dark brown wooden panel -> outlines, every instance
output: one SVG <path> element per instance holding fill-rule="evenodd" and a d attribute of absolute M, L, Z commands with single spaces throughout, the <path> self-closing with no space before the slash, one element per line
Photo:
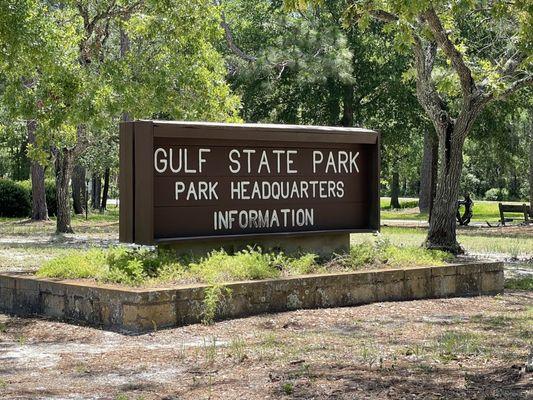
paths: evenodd
<path fill-rule="evenodd" d="M 224 124 L 181 122 L 174 123 L 163 121 L 154 121 L 154 137 L 186 138 L 194 137 L 200 139 L 256 140 L 273 142 L 278 141 L 291 141 L 303 143 L 307 142 L 324 143 L 359 143 L 376 144 L 376 132 L 359 128 L 350 128 L 334 127 L 281 125 L 265 124 Z"/>
<path fill-rule="evenodd" d="M 153 188 L 153 156 L 152 152 L 153 144 L 153 126 L 151 122 L 147 121 L 136 121 L 134 127 L 134 149 L 135 161 L 134 165 L 135 187 L 134 217 L 135 221 L 134 225 L 135 231 L 134 243 L 145 244 L 152 244 L 154 239 Z"/>
<path fill-rule="evenodd" d="M 154 177 L 154 207 L 182 207 L 215 205 L 229 207 L 236 201 L 245 206 L 270 204 L 275 206 L 278 202 L 299 204 L 316 203 L 324 204 L 332 201 L 345 202 L 370 202 L 370 191 L 360 189 L 365 182 L 367 177 L 354 177 L 344 176 L 331 178 L 330 177 L 301 176 L 297 178 L 281 177 L 256 177 L 240 179 L 236 177 L 220 177 L 200 179 L 194 178 Z M 176 200 L 176 189 L 178 193 Z"/>
<path fill-rule="evenodd" d="M 179 236 L 204 236 L 230 234 L 234 235 L 240 234 L 316 231 L 341 229 L 346 230 L 367 229 L 370 222 L 370 216 L 367 203 L 337 203 L 333 202 L 315 207 L 311 204 L 301 207 L 288 203 L 280 203 L 274 207 L 262 206 L 251 208 L 244 208 L 235 207 L 238 213 L 233 215 L 236 219 L 231 222 L 231 228 L 214 229 L 214 212 L 228 213 L 232 211 L 217 206 L 177 207 L 170 210 L 166 207 L 155 207 L 154 223 L 157 228 L 156 235 L 157 239 L 177 236 L 175 232 L 179 232 Z M 252 221 L 253 211 L 261 211 L 265 217 L 267 209 L 269 213 L 269 219 L 272 226 L 255 227 Z M 298 226 L 298 210 L 304 210 L 304 213 L 313 208 L 313 224 Z M 244 224 L 247 217 L 247 228 L 241 228 L 238 221 L 241 217 Z M 279 224 L 273 223 L 272 215 L 275 209 Z M 289 212 L 284 212 L 280 210 L 292 210 Z M 284 217 L 285 213 L 287 217 L 286 222 Z M 245 212 L 247 216 L 241 216 Z"/>
<path fill-rule="evenodd" d="M 120 202 L 119 217 L 119 240 L 122 242 L 134 242 L 134 184 L 133 167 L 134 163 L 133 154 L 133 142 L 134 138 L 133 129 L 133 122 L 125 122 L 120 124 L 119 141 L 120 139 L 120 162 L 119 185 Z"/>
<path fill-rule="evenodd" d="M 379 135 L 375 132 L 362 129 L 346 128 L 176 122 L 136 121 L 133 125 L 133 139 L 129 145 L 133 160 L 128 162 L 127 146 L 121 149 L 121 168 L 127 168 L 121 175 L 121 181 L 135 186 L 130 191 L 121 183 L 121 195 L 126 203 L 121 214 L 121 223 L 131 212 L 133 220 L 121 225 L 121 241 L 133 241 L 140 244 L 152 244 L 156 242 L 198 238 L 315 232 L 359 232 L 379 229 Z M 133 238 L 127 235 L 128 229 L 134 232 Z"/>

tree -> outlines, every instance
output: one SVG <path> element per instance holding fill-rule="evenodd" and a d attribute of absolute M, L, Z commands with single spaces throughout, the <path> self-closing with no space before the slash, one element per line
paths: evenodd
<path fill-rule="evenodd" d="M 496 99 L 504 99 L 514 92 L 532 83 L 531 48 L 533 41 L 533 25 L 530 7 L 527 2 L 511 2 L 496 0 L 487 2 L 477 1 L 412 1 L 365 0 L 353 2 L 347 9 L 347 19 L 366 27 L 370 19 L 381 21 L 385 31 L 392 32 L 396 35 L 398 51 L 412 49 L 416 74 L 416 86 L 418 99 L 435 128 L 439 143 L 439 170 L 436 193 L 426 243 L 427 247 L 456 252 L 463 251 L 456 239 L 455 212 L 463 161 L 463 145 L 477 118 L 486 105 Z M 287 1 L 289 6 L 297 7 L 306 1 Z"/>
<path fill-rule="evenodd" d="M 418 137 L 420 125 L 425 125 L 423 113 L 414 96 L 414 84 L 402 76 L 409 70 L 409 57 L 393 51 L 392 35 L 382 34 L 377 23 L 365 32 L 354 25 L 346 26 L 341 17 L 346 3 L 336 0 L 325 1 L 320 9 L 301 11 L 287 15 L 279 2 L 259 1 L 225 0 L 222 5 L 224 11 L 222 23 L 227 34 L 219 48 L 226 53 L 230 81 L 235 91 L 242 96 L 242 113 L 244 120 L 282 123 L 355 126 L 359 125 L 372 126 L 382 133 L 384 183 L 388 189 L 396 188 L 398 196 L 401 191 L 400 180 L 418 169 L 415 161 L 419 151 L 419 146 L 413 146 L 413 139 Z"/>
<path fill-rule="evenodd" d="M 530 210 L 533 210 L 533 117 L 533 113 L 530 109 L 529 114 L 529 122 L 528 126 L 529 132 L 529 194 Z"/>
<path fill-rule="evenodd" d="M 42 17 L 46 10 L 43 4 L 36 0 L 19 1 L 15 0 L 6 0 L 0 4 L 0 45 L 2 49 L 0 56 L 0 78 L 3 83 L 2 99 L 5 112 L 2 115 L 2 125 L 10 125 L 19 118 L 25 120 L 27 135 L 28 151 L 30 155 L 39 145 L 36 135 L 38 127 L 35 117 L 39 101 L 35 88 L 35 79 L 39 74 L 48 72 L 56 59 L 63 54 L 62 44 L 65 43 L 66 34 Z M 48 220 L 48 215 L 46 201 L 44 176 L 46 160 L 31 158 L 32 207 L 31 220 Z M 51 46 L 44 38 L 54 42 L 57 46 Z M 14 90 L 13 81 L 18 86 L 19 91 Z"/>
<path fill-rule="evenodd" d="M 421 213 L 429 213 L 432 206 L 433 199 L 435 195 L 437 174 L 438 150 L 438 142 L 433 130 L 431 129 L 425 129 L 424 133 L 423 154 L 420 169 L 419 209 Z"/>
<path fill-rule="evenodd" d="M 23 71 L 6 56 L 6 80 L 14 102 L 3 96 L 2 100 L 10 104 L 15 118 L 30 103 L 29 114 L 38 122 L 35 151 L 42 150 L 34 156 L 46 160 L 49 148 L 54 159 L 58 205 L 57 232 L 72 232 L 70 221 L 69 185 L 75 161 L 91 146 L 98 146 L 104 132 L 111 126 L 116 126 L 124 109 L 134 118 L 159 118 L 235 120 L 238 100 L 230 91 L 223 79 L 224 71 L 222 60 L 212 45 L 220 33 L 214 8 L 208 0 L 178 1 L 118 1 L 75 0 L 50 3 L 34 0 L 26 0 L 24 12 L 19 11 L 20 7 L 6 7 L 7 21 L 18 20 L 18 25 L 29 29 L 9 31 L 9 23 L 2 24 L 2 38 L 7 37 L 14 44 L 38 42 L 55 57 L 46 57 L 47 63 L 43 63 L 37 56 L 32 59 L 34 67 L 29 71 Z M 121 30 L 128 31 L 131 43 L 131 51 L 125 55 L 118 52 Z M 32 91 L 23 90 L 21 83 L 23 77 L 33 77 Z"/>

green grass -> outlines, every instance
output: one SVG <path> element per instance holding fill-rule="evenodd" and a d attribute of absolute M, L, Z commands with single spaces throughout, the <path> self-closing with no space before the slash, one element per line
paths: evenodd
<path fill-rule="evenodd" d="M 119 207 L 111 206 L 104 213 L 94 212 L 89 213 L 87 220 L 84 215 L 73 215 L 71 221 L 72 229 L 78 234 L 118 233 Z M 55 217 L 51 217 L 49 222 L 32 222 L 28 219 L 14 218 L 6 218 L 4 217 L 0 219 L 0 235 L 20 236 L 31 235 L 54 235 L 56 230 L 56 221 Z"/>
<path fill-rule="evenodd" d="M 515 278 L 506 280 L 505 284 L 505 288 L 508 289 L 515 289 L 529 291 L 533 291 L 533 277 L 531 276 L 527 276 L 525 277 Z"/>
<path fill-rule="evenodd" d="M 84 215 L 74 215 L 72 218 L 72 226 L 76 233 L 115 233 L 118 229 L 119 208 L 111 205 L 105 213 L 89 213 L 87 221 Z M 394 219 L 418 221 L 427 221 L 428 217 L 427 213 L 418 213 L 418 199 L 414 198 L 400 198 L 401 209 L 390 209 L 390 198 L 386 197 L 382 197 L 380 201 L 381 213 L 381 219 L 386 220 Z M 55 218 L 51 218 L 49 225 L 43 228 L 44 225 L 21 222 L 21 218 L 0 218 L 0 234 L 13 235 L 35 234 L 40 233 L 55 234 Z M 475 200 L 472 221 L 477 222 L 483 222 L 487 221 L 496 223 L 499 219 L 498 201 L 481 201 Z M 506 217 L 513 218 L 520 220 L 521 214 L 506 213 Z M 521 201 L 515 204 L 522 204 Z"/>
<path fill-rule="evenodd" d="M 380 202 L 382 219 L 396 219 L 420 221 L 427 221 L 428 216 L 427 213 L 418 213 L 417 198 L 401 198 L 400 201 L 401 209 L 390 209 L 390 198 L 386 197 L 382 197 Z M 494 201 L 488 201 L 474 200 L 473 215 L 472 221 L 481 222 L 489 221 L 490 222 L 497 222 L 500 218 L 498 204 L 500 202 Z M 523 219 L 523 214 L 517 213 L 505 213 L 506 217 L 513 218 L 519 220 Z M 502 202 L 508 204 L 523 204 L 523 202 Z"/>
<path fill-rule="evenodd" d="M 105 267 L 106 263 L 106 256 L 103 250 L 99 249 L 92 249 L 85 252 L 72 252 L 62 257 L 58 257 L 44 263 L 42 267 L 38 270 L 37 275 L 45 277 L 70 279 L 79 278 L 91 278 L 100 279 L 104 277 L 108 272 Z"/>
<path fill-rule="evenodd" d="M 532 255 L 533 243 L 533 237 L 529 236 L 516 236 L 512 237 L 500 236 L 488 236 L 466 231 L 464 232 L 458 231 L 458 240 L 468 253 L 499 253 L 514 257 L 522 256 L 526 257 Z M 382 227 L 381 232 L 382 236 L 394 246 L 413 247 L 419 247 L 424 241 L 426 237 L 427 229 L 423 228 L 393 227 Z M 384 240 L 370 234 L 359 234 L 350 236 L 352 243 L 359 243 L 369 241 Z"/>
<path fill-rule="evenodd" d="M 482 345 L 482 339 L 476 333 L 470 332 L 448 331 L 440 336 L 437 341 L 437 352 L 440 358 L 444 361 L 449 361 L 457 359 L 460 356 L 474 356 L 486 352 Z"/>
<path fill-rule="evenodd" d="M 230 254 L 222 250 L 212 252 L 206 257 L 195 259 L 176 258 L 170 251 L 141 249 L 137 250 L 120 247 L 109 249 L 92 249 L 85 251 L 73 251 L 45 262 L 37 272 L 38 276 L 56 278 L 89 278 L 104 282 L 110 282 L 131 285 L 138 285 L 176 282 L 180 283 L 199 282 L 215 285 L 221 283 L 240 280 L 254 280 L 306 274 L 388 267 L 403 267 L 419 265 L 441 265 L 450 260 L 450 256 L 446 253 L 418 248 L 396 247 L 385 241 L 378 241 L 374 243 L 366 242 L 352 246 L 348 254 L 340 255 L 328 260 L 320 260 L 316 254 L 306 254 L 296 257 L 290 257 L 280 253 L 271 253 L 251 248 Z"/>

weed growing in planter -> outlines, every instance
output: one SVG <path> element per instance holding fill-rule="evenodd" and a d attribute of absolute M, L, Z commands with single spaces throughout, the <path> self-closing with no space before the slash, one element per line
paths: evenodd
<path fill-rule="evenodd" d="M 75 251 L 45 262 L 37 272 L 38 276 L 70 279 L 89 278 L 104 282 L 110 282 L 136 286 L 147 284 L 196 282 L 217 285 L 232 281 L 245 280 L 255 280 L 307 274 L 357 270 L 367 268 L 400 267 L 418 265 L 442 265 L 451 258 L 447 253 L 419 248 L 391 246 L 387 241 L 379 241 L 375 244 L 369 242 L 353 245 L 348 254 L 339 255 L 329 260 L 321 260 L 318 255 L 309 253 L 293 257 L 281 253 L 265 252 L 260 248 L 248 248 L 232 254 L 223 250 L 213 251 L 208 256 L 197 259 L 178 257 L 169 250 L 144 248 L 136 249 L 117 247 L 109 249 L 93 249 L 86 251 Z"/>
<path fill-rule="evenodd" d="M 213 283 L 210 287 L 206 288 L 204 292 L 203 309 L 202 322 L 207 325 L 212 324 L 214 321 L 223 298 L 231 296 L 231 289 L 230 289 L 223 285 L 215 283 Z"/>
<path fill-rule="evenodd" d="M 99 249 L 92 249 L 85 252 L 73 252 L 63 257 L 58 257 L 44 263 L 37 272 L 37 275 L 43 277 L 71 279 L 84 278 L 104 279 L 108 271 L 106 264 L 106 255 L 104 251 Z"/>
<path fill-rule="evenodd" d="M 263 253 L 260 248 L 256 250 L 252 248 L 248 248 L 231 255 L 223 250 L 211 252 L 208 257 L 202 258 L 199 262 L 190 264 L 188 273 L 192 276 L 206 282 L 211 283 L 235 280 L 256 280 L 279 277 L 281 270 L 278 266 L 282 266 L 287 262 L 287 258 L 282 254 L 276 255 L 273 253 Z"/>

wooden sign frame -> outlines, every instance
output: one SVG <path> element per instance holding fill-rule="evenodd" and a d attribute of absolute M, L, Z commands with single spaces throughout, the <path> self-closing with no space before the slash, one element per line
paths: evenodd
<path fill-rule="evenodd" d="M 119 177 L 120 199 L 120 219 L 119 236 L 121 242 L 149 245 L 167 243 L 224 238 L 240 238 L 251 239 L 272 236 L 299 236 L 335 233 L 372 232 L 378 231 L 380 226 L 380 197 L 379 192 L 380 158 L 379 152 L 380 138 L 377 132 L 359 128 L 352 128 L 259 124 L 228 124 L 193 122 L 139 120 L 132 122 L 124 122 L 120 124 L 120 173 Z M 158 237 L 154 219 L 154 140 L 166 138 L 209 141 L 215 143 L 219 141 L 243 141 L 260 143 L 315 143 L 319 146 L 328 144 L 365 145 L 369 152 L 368 157 L 370 161 L 370 180 L 366 189 L 370 199 L 366 226 L 350 228 L 260 233 L 216 234 L 193 236 Z"/>

